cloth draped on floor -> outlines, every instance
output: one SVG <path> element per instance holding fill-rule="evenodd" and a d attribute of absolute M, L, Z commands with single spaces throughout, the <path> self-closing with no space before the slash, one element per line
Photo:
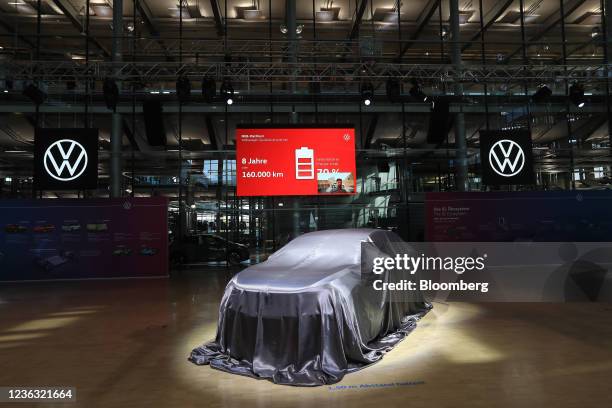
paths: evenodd
<path fill-rule="evenodd" d="M 402 279 L 418 280 L 418 275 L 411 275 L 406 271 L 386 271 L 381 274 L 373 274 L 371 265 L 375 257 L 394 257 L 396 253 L 405 252 L 406 246 L 395 234 L 384 230 L 356 229 L 322 231 L 306 234 L 294 240 L 271 256 L 267 261 L 248 268 L 236 275 L 227 285 L 220 306 L 216 339 L 194 349 L 189 358 L 194 364 L 205 365 L 228 372 L 272 381 L 279 384 L 309 386 L 332 384 L 342 380 L 345 374 L 365 367 L 378 361 L 416 327 L 416 323 L 431 307 L 419 291 L 396 291 L 374 290 L 372 281 L 396 282 Z"/>

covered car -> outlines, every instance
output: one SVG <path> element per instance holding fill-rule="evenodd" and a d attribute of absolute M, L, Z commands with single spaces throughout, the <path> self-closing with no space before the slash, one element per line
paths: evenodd
<path fill-rule="evenodd" d="M 228 372 L 290 385 L 312 386 L 336 383 L 347 373 L 363 368 L 379 360 L 417 326 L 416 322 L 431 308 L 419 291 L 383 291 L 374 289 L 372 283 L 375 278 L 389 281 L 410 278 L 402 273 L 385 272 L 381 275 L 373 275 L 370 261 L 376 256 L 393 256 L 407 247 L 397 235 L 389 231 L 370 229 L 344 229 L 313 232 L 298 237 L 269 257 L 267 261 L 250 267 L 234 276 L 226 287 L 220 306 L 216 339 L 194 349 L 189 358 L 194 363 L 200 365 L 208 364 L 214 368 Z"/>

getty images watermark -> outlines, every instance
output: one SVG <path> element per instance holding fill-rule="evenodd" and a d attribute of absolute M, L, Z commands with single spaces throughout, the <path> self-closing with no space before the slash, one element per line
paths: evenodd
<path fill-rule="evenodd" d="M 405 301 L 403 294 L 424 295 L 428 300 L 461 301 L 514 301 L 523 302 L 546 301 L 612 301 L 612 242 L 571 242 L 567 243 L 547 242 L 474 242 L 418 243 L 389 242 L 385 244 L 362 243 L 361 275 L 368 287 L 375 291 L 386 291 L 398 294 L 390 297 L 390 301 Z"/>
<path fill-rule="evenodd" d="M 414 276 L 418 271 L 451 271 L 459 275 L 469 271 L 481 271 L 485 269 L 485 262 L 487 254 L 475 257 L 426 256 L 424 253 L 419 256 L 412 256 L 405 254 L 397 254 L 393 257 L 374 257 L 372 270 L 373 274 L 381 275 L 393 271 L 404 271 Z M 483 293 L 488 292 L 489 282 L 466 282 L 462 280 L 455 282 L 437 282 L 431 279 L 423 279 L 415 280 L 403 279 L 388 282 L 381 279 L 375 279 L 372 286 L 376 290 L 419 290 L 425 291 L 440 290 L 479 291 Z"/>

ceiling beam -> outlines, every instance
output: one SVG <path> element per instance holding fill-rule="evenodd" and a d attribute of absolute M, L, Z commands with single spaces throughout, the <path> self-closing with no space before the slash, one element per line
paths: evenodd
<path fill-rule="evenodd" d="M 152 37 L 156 38 L 159 45 L 163 51 L 167 59 L 171 59 L 167 48 L 164 43 L 160 38 L 160 32 L 154 21 L 154 17 L 152 12 L 145 0 L 138 0 L 136 3 L 136 7 L 145 24 L 146 27 Z"/>
<path fill-rule="evenodd" d="M 478 41 L 483 33 L 487 31 L 501 16 L 515 0 L 509 0 L 503 1 L 499 0 L 492 8 L 483 19 L 483 21 L 487 20 L 482 29 L 477 32 L 468 42 L 462 46 L 462 52 L 471 46 L 473 42 Z M 492 16 L 487 19 L 488 16 Z"/>
<path fill-rule="evenodd" d="M 80 20 L 79 12 L 69 1 L 65 0 L 53 0 L 53 2 L 62 12 L 70 21 L 75 28 L 81 32 L 85 31 Z M 110 52 L 95 38 L 90 36 L 90 41 L 95 45 L 103 52 L 104 56 L 110 58 Z"/>
<path fill-rule="evenodd" d="M 225 33 L 225 31 L 223 21 L 221 15 L 221 11 L 219 3 L 217 0 L 210 0 L 211 7 L 213 12 L 213 15 L 217 32 L 218 37 L 223 37 Z"/>
<path fill-rule="evenodd" d="M 592 45 L 603 45 L 600 40 L 596 38 L 592 38 L 592 39 L 588 41 L 578 45 L 570 50 L 566 50 L 566 56 L 568 60 L 571 55 L 572 55 Z M 554 60 L 555 64 L 563 64 L 563 57 L 562 55 Z"/>
<path fill-rule="evenodd" d="M 535 42 L 537 42 L 556 26 L 561 22 L 561 16 L 557 7 L 554 12 L 541 24 L 542 28 L 539 32 L 528 40 L 525 45 Z M 564 19 L 573 13 L 581 6 L 585 3 L 586 0 L 570 0 L 566 2 L 564 9 Z M 510 61 L 510 59 L 522 50 L 521 46 L 514 51 L 506 57 L 506 61 Z"/>
<path fill-rule="evenodd" d="M 367 6 L 368 0 L 362 0 L 357 4 L 357 8 L 355 12 L 355 16 L 351 30 L 349 34 L 349 39 L 353 40 L 354 39 L 358 38 L 360 26 Z"/>
<path fill-rule="evenodd" d="M 150 34 L 154 37 L 159 37 L 160 34 L 158 29 L 153 20 L 153 15 L 150 9 L 144 0 L 138 0 L 136 3 L 136 7 L 146 26 Z"/>
<path fill-rule="evenodd" d="M 36 45 L 34 43 L 24 36 L 20 34 L 18 34 L 14 27 L 8 22 L 4 19 L 4 17 L 0 15 L 0 27 L 2 27 L 5 31 L 11 35 L 15 35 L 17 34 L 19 40 L 27 45 L 32 48 L 36 48 Z"/>
<path fill-rule="evenodd" d="M 410 38 L 410 42 L 404 44 L 399 55 L 400 59 L 406 52 L 414 43 L 414 42 L 425 28 L 429 22 L 434 13 L 439 6 L 441 0 L 430 0 L 423 11 L 419 16 L 417 20 L 417 25 L 416 30 L 411 34 Z"/>

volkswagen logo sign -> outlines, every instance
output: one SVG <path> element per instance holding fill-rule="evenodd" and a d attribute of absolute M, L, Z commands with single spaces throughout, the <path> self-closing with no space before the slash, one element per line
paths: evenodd
<path fill-rule="evenodd" d="M 497 174 L 503 177 L 511 177 L 516 175 L 521 172 L 525 164 L 525 153 L 519 144 L 512 140 L 502 139 L 493 144 L 490 150 L 488 159 L 491 167 Z"/>
<path fill-rule="evenodd" d="M 87 168 L 88 160 L 88 156 L 85 148 L 81 144 L 74 140 L 68 139 L 61 139 L 51 144 L 44 153 L 43 161 L 45 170 L 49 176 L 59 181 L 66 182 L 74 180 L 81 176 Z"/>

